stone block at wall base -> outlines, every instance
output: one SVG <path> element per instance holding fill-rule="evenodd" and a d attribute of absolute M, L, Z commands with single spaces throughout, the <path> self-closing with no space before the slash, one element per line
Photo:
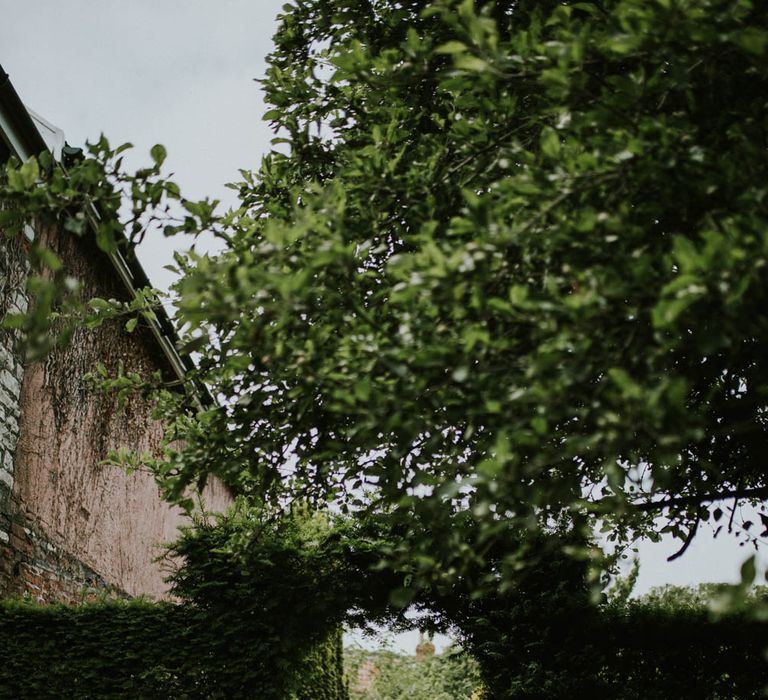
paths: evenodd
<path fill-rule="evenodd" d="M 7 539 L 0 537 L 0 598 L 15 597 L 27 597 L 40 603 L 53 603 L 76 604 L 105 597 L 114 598 L 127 598 L 126 594 L 110 585 L 97 573 L 51 543 L 42 531 L 16 514 L 11 521 Z"/>

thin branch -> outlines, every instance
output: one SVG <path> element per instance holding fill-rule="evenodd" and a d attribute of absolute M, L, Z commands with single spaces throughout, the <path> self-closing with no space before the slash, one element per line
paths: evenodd
<path fill-rule="evenodd" d="M 668 562 L 674 561 L 682 556 L 686 552 L 694 538 L 698 530 L 701 519 L 700 512 L 697 512 L 696 520 L 690 529 L 682 546 L 678 551 L 667 558 Z"/>
<path fill-rule="evenodd" d="M 732 506 L 728 524 L 728 534 L 732 533 L 732 528 L 736 510 L 738 505 L 738 498 L 735 496 L 734 501 L 733 506 Z"/>

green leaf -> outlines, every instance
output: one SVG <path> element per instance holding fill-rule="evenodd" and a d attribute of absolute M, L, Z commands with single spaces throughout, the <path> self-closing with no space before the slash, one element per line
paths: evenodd
<path fill-rule="evenodd" d="M 369 380 L 363 378 L 355 383 L 354 387 L 354 391 L 355 397 L 359 400 L 364 402 L 368 400 L 371 394 L 371 385 Z"/>
<path fill-rule="evenodd" d="M 641 36 L 637 34 L 616 34 L 607 41 L 607 48 L 611 51 L 618 54 L 627 54 L 635 50 L 641 42 Z"/>
<path fill-rule="evenodd" d="M 110 302 L 104 299 L 100 298 L 93 298 L 88 301 L 89 307 L 95 311 L 108 311 L 113 309 L 114 305 Z"/>
<path fill-rule="evenodd" d="M 22 192 L 30 189 L 37 181 L 39 177 L 39 169 L 38 164 L 35 158 L 30 158 L 18 168 L 9 167 L 7 171 L 8 182 L 12 189 L 17 192 Z"/>
<path fill-rule="evenodd" d="M 439 46 L 435 49 L 435 53 L 440 54 L 454 54 L 463 53 L 468 50 L 466 45 L 460 41 L 452 40 Z"/>
<path fill-rule="evenodd" d="M 744 587 L 749 587 L 754 583 L 756 576 L 756 560 L 755 555 L 751 555 L 741 566 L 740 573 L 741 585 Z"/>
<path fill-rule="evenodd" d="M 150 150 L 150 154 L 153 160 L 157 166 L 161 166 L 165 160 L 167 156 L 167 152 L 165 147 L 160 144 L 155 144 Z"/>
<path fill-rule="evenodd" d="M 30 157 L 20 168 L 19 173 L 26 188 L 30 188 L 39 179 L 39 167 L 37 161 L 34 157 Z"/>
<path fill-rule="evenodd" d="M 390 592 L 389 598 L 390 602 L 394 607 L 402 609 L 407 607 L 413 600 L 415 596 L 415 590 L 411 588 L 399 587 L 401 588 L 396 588 Z"/>
<path fill-rule="evenodd" d="M 472 55 L 463 55 L 457 54 L 454 58 L 454 65 L 456 69 L 472 72 L 484 72 L 489 68 L 488 63 L 479 57 Z"/>
<path fill-rule="evenodd" d="M 731 39 L 737 46 L 750 53 L 756 55 L 760 55 L 764 54 L 768 45 L 768 31 L 757 27 L 748 27 L 731 35 Z"/>
<path fill-rule="evenodd" d="M 542 130 L 540 141 L 542 152 L 549 158 L 556 158 L 560 153 L 561 146 L 559 137 L 556 131 L 552 127 L 547 127 Z"/>

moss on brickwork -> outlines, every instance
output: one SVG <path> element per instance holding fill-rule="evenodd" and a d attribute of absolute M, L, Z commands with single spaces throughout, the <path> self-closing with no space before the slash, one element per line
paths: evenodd
<path fill-rule="evenodd" d="M 40 606 L 21 601 L 4 601 L 0 603 L 0 647 L 3 651 L 3 661 L 0 665 L 0 698 L 36 699 L 51 698 L 258 698 L 262 700 L 345 700 L 347 695 L 343 680 L 339 632 L 304 649 L 288 649 L 280 643 L 280 631 L 261 621 L 256 611 L 244 607 L 213 615 L 195 606 L 137 601 L 114 601 L 71 607 L 60 605 Z"/>

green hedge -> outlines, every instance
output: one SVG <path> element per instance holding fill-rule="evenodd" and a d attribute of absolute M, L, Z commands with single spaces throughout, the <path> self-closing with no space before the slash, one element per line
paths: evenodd
<path fill-rule="evenodd" d="M 196 606 L 137 601 L 101 603 L 72 607 L 58 605 L 40 606 L 18 601 L 0 601 L 0 698 L 28 699 L 53 698 L 258 698 L 262 700 L 344 700 L 347 696 L 343 676 L 339 631 L 309 647 L 309 651 L 286 650 L 273 626 L 261 623 L 257 612 L 245 606 L 212 615 Z"/>
<path fill-rule="evenodd" d="M 745 610 L 714 619 L 704 604 L 695 607 L 675 605 L 664 601 L 633 601 L 628 604 L 581 608 L 565 598 L 559 606 L 554 598 L 549 606 L 527 605 L 525 600 L 481 600 L 470 617 L 462 620 L 462 645 L 476 657 L 490 699 L 537 698 L 545 699 L 598 698 L 629 700 L 745 700 L 765 697 L 768 684 L 768 625 Z"/>
<path fill-rule="evenodd" d="M 625 609 L 608 609 L 603 612 L 594 636 L 595 661 L 592 668 L 597 670 L 598 687 L 606 689 L 606 695 L 633 700 L 665 700 L 669 698 L 699 700 L 743 700 L 766 697 L 765 689 L 768 684 L 768 666 L 765 661 L 765 653 L 768 648 L 768 626 L 745 614 L 734 614 L 714 621 L 705 608 L 671 610 L 640 602 L 631 604 Z"/>
<path fill-rule="evenodd" d="M 515 585 L 504 594 L 491 591 L 485 596 L 475 596 L 476 587 L 460 581 L 451 589 L 435 590 L 420 601 L 438 620 L 450 621 L 462 647 L 476 659 L 489 700 L 533 699 L 568 700 L 575 698 L 630 700 L 743 700 L 766 697 L 764 691 L 768 685 L 768 621 L 768 589 L 759 586 L 743 597 L 727 586 L 704 585 L 697 589 L 668 587 L 628 602 L 629 589 L 596 606 L 589 593 L 584 562 L 564 556 L 558 539 L 540 537 L 526 568 L 519 571 Z M 709 603 L 712 599 L 731 603 L 718 618 L 712 614 Z"/>

